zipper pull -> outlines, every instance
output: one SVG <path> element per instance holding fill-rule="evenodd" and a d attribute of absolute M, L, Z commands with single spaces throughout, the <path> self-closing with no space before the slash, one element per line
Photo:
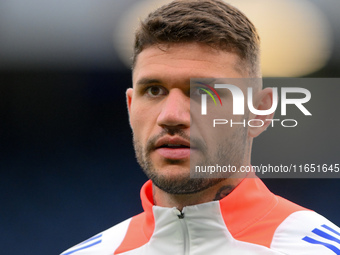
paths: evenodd
<path fill-rule="evenodd" d="M 184 214 L 183 210 L 181 211 L 174 207 L 173 210 L 174 214 L 180 219 L 183 219 L 184 218 Z"/>

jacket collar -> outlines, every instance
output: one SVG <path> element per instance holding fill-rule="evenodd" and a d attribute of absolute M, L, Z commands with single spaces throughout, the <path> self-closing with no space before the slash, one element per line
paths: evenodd
<path fill-rule="evenodd" d="M 219 201 L 205 203 L 193 206 L 195 207 L 203 209 L 213 203 L 219 203 L 220 209 L 224 222 L 231 234 L 236 234 L 240 232 L 263 217 L 278 203 L 277 199 L 273 193 L 271 193 L 260 179 L 254 175 L 246 178 L 229 194 L 224 198 Z M 154 206 L 152 188 L 152 183 L 149 179 L 143 186 L 141 190 L 141 195 L 142 205 L 145 212 L 145 218 L 143 226 L 145 235 L 151 237 L 154 230 L 155 224 L 153 209 Z M 191 205 L 186 208 L 190 210 Z"/>

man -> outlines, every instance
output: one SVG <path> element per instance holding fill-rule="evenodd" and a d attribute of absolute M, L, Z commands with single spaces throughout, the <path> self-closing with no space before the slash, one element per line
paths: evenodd
<path fill-rule="evenodd" d="M 225 132 L 211 133 L 190 109 L 190 78 L 229 78 L 233 79 L 261 77 L 259 62 L 259 38 L 253 25 L 239 10 L 219 0 L 176 0 L 150 14 L 136 32 L 135 49 L 133 61 L 133 87 L 127 90 L 127 102 L 137 160 L 150 180 L 142 187 L 141 196 L 144 212 L 121 223 L 64 252 L 63 255 L 74 254 L 78 255 L 93 254 L 97 255 L 120 254 L 132 255 L 137 254 L 193 254 L 198 255 L 243 254 L 340 254 L 340 229 L 326 219 L 314 212 L 303 208 L 271 193 L 259 179 L 251 174 L 239 172 L 231 173 L 225 178 L 190 178 L 190 162 L 219 162 L 224 165 L 243 166 L 250 166 L 250 160 L 252 141 L 269 126 L 272 115 L 264 116 L 246 112 L 246 118 L 262 120 L 264 125 L 260 127 L 234 127 Z M 254 84 L 254 107 L 259 110 L 269 109 L 272 103 L 272 89 L 262 89 L 261 84 Z M 232 102 L 224 100 L 224 109 L 229 117 Z M 245 92 L 247 86 L 240 84 L 239 88 Z"/>

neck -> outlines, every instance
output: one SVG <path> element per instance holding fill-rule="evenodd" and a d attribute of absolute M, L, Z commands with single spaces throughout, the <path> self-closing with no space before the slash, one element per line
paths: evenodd
<path fill-rule="evenodd" d="M 170 194 L 158 188 L 157 186 L 153 185 L 153 196 L 154 204 L 158 206 L 165 207 L 175 207 L 181 211 L 186 206 L 195 205 L 208 202 L 219 200 L 227 196 L 244 178 L 228 178 L 213 186 L 205 190 L 196 193 L 188 194 Z"/>

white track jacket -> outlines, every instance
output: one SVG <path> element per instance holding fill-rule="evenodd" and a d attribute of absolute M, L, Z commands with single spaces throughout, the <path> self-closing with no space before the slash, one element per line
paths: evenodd
<path fill-rule="evenodd" d="M 340 229 L 328 220 L 315 212 L 303 208 L 285 199 L 271 193 L 259 178 L 246 178 L 227 196 L 221 200 L 192 206 L 188 206 L 183 209 L 182 213 L 175 208 L 166 208 L 153 205 L 152 190 L 152 184 L 149 180 L 141 189 L 141 198 L 144 212 L 124 221 L 117 225 L 65 251 L 62 255 L 188 255 L 277 255 L 281 254 L 298 255 L 340 255 Z"/>

